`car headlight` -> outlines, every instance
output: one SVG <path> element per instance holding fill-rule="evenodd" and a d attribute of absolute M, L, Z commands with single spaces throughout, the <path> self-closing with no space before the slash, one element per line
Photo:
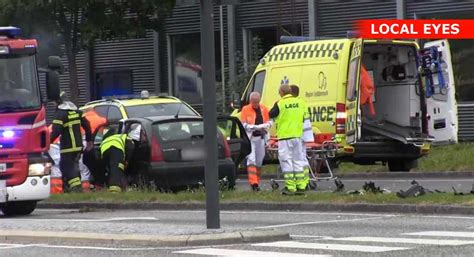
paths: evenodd
<path fill-rule="evenodd" d="M 49 175 L 51 170 L 51 164 L 49 163 L 35 163 L 37 164 L 33 164 L 29 165 L 29 176 L 38 176 Z"/>

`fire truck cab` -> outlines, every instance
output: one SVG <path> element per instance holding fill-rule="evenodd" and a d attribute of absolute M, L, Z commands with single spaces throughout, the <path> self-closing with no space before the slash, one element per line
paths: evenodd
<path fill-rule="evenodd" d="M 0 173 L 0 208 L 4 215 L 27 215 L 34 211 L 37 202 L 49 198 L 50 186 L 50 173 L 51 161 L 47 154 L 49 147 L 50 136 L 46 126 L 44 101 L 41 96 L 36 60 L 37 44 L 36 39 L 18 39 L 21 29 L 14 27 L 0 27 Z M 59 79 L 56 70 L 61 68 L 59 57 L 49 57 L 47 73 L 47 96 L 49 100 L 57 100 L 59 96 Z"/>

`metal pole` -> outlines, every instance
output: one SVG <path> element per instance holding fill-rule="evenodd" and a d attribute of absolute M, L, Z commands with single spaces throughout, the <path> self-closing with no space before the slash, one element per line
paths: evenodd
<path fill-rule="evenodd" d="M 225 79 L 226 81 L 225 74 L 225 61 L 224 42 L 224 32 L 223 11 L 223 7 L 221 4 L 220 9 L 220 41 L 221 61 L 221 75 L 222 95 L 222 112 L 225 113 L 226 102 L 225 99 Z"/>
<path fill-rule="evenodd" d="M 203 85 L 204 138 L 206 155 L 205 162 L 205 176 L 206 198 L 206 220 L 208 229 L 216 229 L 220 228 L 219 206 L 218 176 L 217 152 L 217 125 L 215 71 L 215 52 L 213 14 L 213 7 L 212 0 L 201 0 L 201 58 Z"/>

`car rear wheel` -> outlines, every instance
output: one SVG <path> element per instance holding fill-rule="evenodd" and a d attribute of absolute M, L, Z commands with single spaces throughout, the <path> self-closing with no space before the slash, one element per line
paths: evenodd
<path fill-rule="evenodd" d="M 32 213 L 35 209 L 37 204 L 37 201 L 17 201 L 15 202 L 7 202 L 1 209 L 4 215 L 7 216 L 13 216 L 28 215 Z"/>
<path fill-rule="evenodd" d="M 405 159 L 396 159 L 398 160 L 393 160 L 388 162 L 389 171 L 394 172 L 406 172 L 411 170 L 412 169 L 417 167 L 418 162 L 417 160 Z"/>

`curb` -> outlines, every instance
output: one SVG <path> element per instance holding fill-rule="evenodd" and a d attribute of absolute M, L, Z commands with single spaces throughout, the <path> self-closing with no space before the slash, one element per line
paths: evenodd
<path fill-rule="evenodd" d="M 220 203 L 221 210 L 243 210 L 266 211 L 303 211 L 326 212 L 362 212 L 385 213 L 403 213 L 426 214 L 446 214 L 469 215 L 474 215 L 474 207 L 451 205 L 426 205 L 404 204 L 372 204 L 362 203 L 342 204 L 320 203 L 276 203 L 254 202 L 249 203 L 245 202 Z M 153 210 L 190 210 L 205 209 L 205 203 L 104 203 L 83 202 L 79 203 L 38 203 L 38 208 L 51 209 L 97 209 L 128 210 L 132 209 Z"/>
<path fill-rule="evenodd" d="M 86 244 L 90 243 L 108 245 L 127 245 L 142 246 L 165 247 L 181 247 L 226 244 L 251 243 L 277 241 L 291 239 L 288 233 L 275 230 L 249 230 L 218 233 L 191 234 L 189 235 L 154 235 L 132 234 L 112 234 L 54 231 L 39 231 L 17 230 L 0 230 L 0 241 L 9 242 L 17 242 L 19 241 L 41 243 L 73 243 Z"/>
<path fill-rule="evenodd" d="M 377 179 L 400 178 L 412 179 L 429 178 L 474 178 L 474 172 L 468 171 L 470 172 L 375 172 L 353 173 L 346 173 L 334 174 L 340 179 Z M 261 177 L 263 179 L 275 179 L 277 175 L 271 174 L 262 174 Z M 247 175 L 239 175 L 239 179 L 247 179 Z"/>

